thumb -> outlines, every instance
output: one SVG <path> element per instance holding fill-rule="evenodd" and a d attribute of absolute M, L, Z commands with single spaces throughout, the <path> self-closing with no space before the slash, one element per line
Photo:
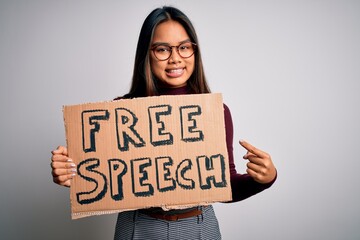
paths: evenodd
<path fill-rule="evenodd" d="M 68 155 L 67 150 L 67 148 L 63 146 L 58 146 L 57 149 L 52 151 L 52 154 L 57 154 Z"/>

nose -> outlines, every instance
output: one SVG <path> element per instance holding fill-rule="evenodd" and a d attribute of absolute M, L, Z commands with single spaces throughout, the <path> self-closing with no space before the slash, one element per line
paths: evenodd
<path fill-rule="evenodd" d="M 177 63 L 181 62 L 181 58 L 182 59 L 178 52 L 178 50 L 176 46 L 172 46 L 171 49 L 172 49 L 170 58 L 169 59 L 169 63 Z"/>

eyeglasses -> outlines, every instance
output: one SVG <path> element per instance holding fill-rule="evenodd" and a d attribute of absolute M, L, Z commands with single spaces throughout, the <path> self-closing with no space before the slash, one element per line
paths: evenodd
<path fill-rule="evenodd" d="M 155 56 L 158 60 L 163 61 L 167 60 L 171 57 L 173 48 L 175 47 L 177 51 L 178 54 L 183 58 L 188 58 L 192 56 L 195 53 L 197 44 L 190 42 L 186 42 L 177 46 L 173 46 L 162 44 L 156 45 L 151 48 Z"/>

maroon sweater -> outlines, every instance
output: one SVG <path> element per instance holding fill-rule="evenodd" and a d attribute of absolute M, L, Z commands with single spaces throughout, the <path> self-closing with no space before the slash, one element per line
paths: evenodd
<path fill-rule="evenodd" d="M 234 160 L 233 149 L 233 124 L 231 114 L 229 109 L 224 103 L 224 113 L 226 136 L 226 141 L 229 160 L 230 173 L 232 192 L 232 202 L 240 201 L 247 198 L 252 196 L 268 188 L 275 182 L 276 178 L 271 182 L 267 184 L 262 184 L 255 181 L 250 175 L 246 174 L 241 174 L 237 173 L 235 166 Z M 160 95 L 177 95 L 188 94 L 187 87 L 182 87 L 178 88 L 161 89 Z"/>

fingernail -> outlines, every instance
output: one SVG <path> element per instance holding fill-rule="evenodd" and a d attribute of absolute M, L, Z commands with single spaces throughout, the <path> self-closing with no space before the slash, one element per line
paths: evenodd
<path fill-rule="evenodd" d="M 74 161 L 70 158 L 66 161 L 68 162 L 72 162 Z"/>
<path fill-rule="evenodd" d="M 77 166 L 73 163 L 71 163 L 70 165 L 71 167 L 75 167 Z"/>
<path fill-rule="evenodd" d="M 76 173 L 78 171 L 74 168 L 70 168 L 72 169 L 69 171 Z"/>
<path fill-rule="evenodd" d="M 76 174 L 74 173 L 72 173 L 71 176 L 72 177 L 76 176 Z"/>
<path fill-rule="evenodd" d="M 243 143 L 245 140 L 244 139 L 240 139 L 239 142 L 239 143 Z"/>

